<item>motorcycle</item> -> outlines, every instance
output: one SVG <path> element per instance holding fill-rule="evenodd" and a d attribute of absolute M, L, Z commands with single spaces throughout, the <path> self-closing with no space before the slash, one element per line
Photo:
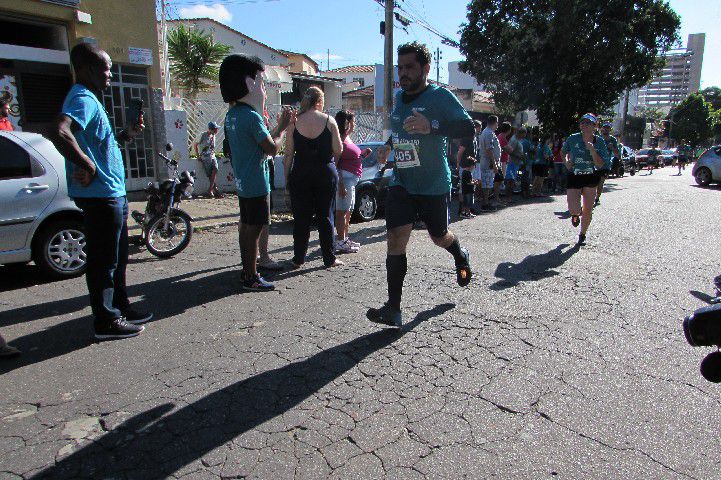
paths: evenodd
<path fill-rule="evenodd" d="M 192 219 L 188 213 L 178 207 L 183 197 L 190 198 L 193 189 L 195 172 L 183 171 L 178 175 L 178 162 L 159 152 L 158 156 L 163 159 L 170 172 L 170 178 L 159 182 L 150 182 L 146 188 L 147 201 L 144 213 L 134 210 L 130 216 L 141 226 L 141 242 L 145 244 L 150 253 L 160 258 L 167 258 L 182 252 L 188 245 L 192 237 L 193 230 Z M 169 143 L 165 146 L 168 153 L 172 151 L 173 145 Z"/>

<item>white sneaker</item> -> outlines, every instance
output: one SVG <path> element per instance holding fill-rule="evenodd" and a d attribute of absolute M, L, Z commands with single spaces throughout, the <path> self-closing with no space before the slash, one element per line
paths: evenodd
<path fill-rule="evenodd" d="M 342 253 L 357 253 L 359 249 L 355 247 L 346 239 L 338 245 L 338 250 Z"/>
<path fill-rule="evenodd" d="M 358 248 L 362 245 L 361 244 L 351 240 L 352 239 L 348 238 L 345 240 L 352 246 Z"/>
<path fill-rule="evenodd" d="M 284 268 L 282 264 L 278 262 L 274 261 L 270 258 L 264 259 L 259 258 L 257 262 L 257 267 L 267 270 L 272 270 L 274 271 L 281 270 Z"/>

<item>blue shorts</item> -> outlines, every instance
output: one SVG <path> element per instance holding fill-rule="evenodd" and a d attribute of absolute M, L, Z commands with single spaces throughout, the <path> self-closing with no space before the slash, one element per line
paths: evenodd
<path fill-rule="evenodd" d="M 508 181 L 514 181 L 519 179 L 519 165 L 512 162 L 508 162 L 505 174 L 505 179 Z"/>
<path fill-rule="evenodd" d="M 341 196 L 340 189 L 337 190 L 335 211 L 351 212 L 353 210 L 355 199 L 355 192 L 356 186 L 360 180 L 359 177 L 352 173 L 344 170 L 339 170 L 339 182 L 342 182 L 345 187 L 346 192 L 345 196 Z"/>

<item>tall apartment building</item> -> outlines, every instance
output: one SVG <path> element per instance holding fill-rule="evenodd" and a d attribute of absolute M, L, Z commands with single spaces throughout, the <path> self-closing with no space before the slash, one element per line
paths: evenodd
<path fill-rule="evenodd" d="M 689 34 L 687 45 L 685 49 L 678 49 L 670 51 L 665 54 L 666 63 L 660 75 L 652 80 L 649 84 L 641 88 L 638 93 L 638 105 L 669 109 L 682 101 L 690 94 L 699 91 L 705 43 L 705 33 Z"/>

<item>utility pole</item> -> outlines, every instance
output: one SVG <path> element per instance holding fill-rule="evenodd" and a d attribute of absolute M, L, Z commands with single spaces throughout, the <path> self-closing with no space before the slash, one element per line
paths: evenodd
<path fill-rule="evenodd" d="M 436 71 L 437 71 L 436 80 L 438 82 L 440 82 L 439 77 L 440 79 L 440 62 L 442 58 L 442 53 L 439 47 L 438 47 L 435 53 Z"/>
<path fill-rule="evenodd" d="M 166 7 L 166 0 L 161 0 L 161 26 L 162 38 L 163 60 L 163 70 L 164 92 L 165 97 L 167 102 L 171 96 L 170 88 L 169 65 L 168 53 L 167 30 Z"/>
<path fill-rule="evenodd" d="M 625 137 L 627 117 L 629 104 L 629 91 L 630 90 L 626 89 L 624 95 L 623 106 L 621 114 L 621 124 L 619 134 L 620 140 L 621 138 L 621 143 L 626 143 L 626 139 Z"/>
<path fill-rule="evenodd" d="M 385 31 L 384 60 L 384 104 L 383 139 L 386 139 L 390 134 L 391 126 L 390 121 L 390 117 L 393 107 L 393 84 L 394 76 L 393 53 L 393 33 L 394 11 L 394 0 L 385 0 Z"/>
<path fill-rule="evenodd" d="M 328 48 L 327 53 L 327 70 L 330 70 L 329 64 L 330 60 L 330 51 Z"/>

